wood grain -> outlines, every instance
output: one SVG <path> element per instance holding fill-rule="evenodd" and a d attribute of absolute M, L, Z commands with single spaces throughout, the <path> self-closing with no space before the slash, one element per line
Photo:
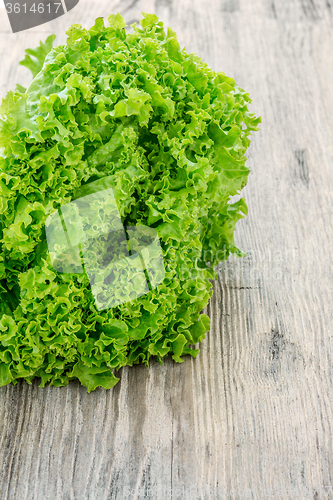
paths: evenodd
<path fill-rule="evenodd" d="M 80 500 L 167 499 L 172 498 L 193 499 L 333 498 L 332 474 L 333 374 L 333 271 L 333 4 L 331 0 L 181 0 L 150 0 L 98 1 L 81 0 L 79 5 L 65 16 L 43 26 L 13 35 L 3 8 L 0 12 L 1 96 L 17 82 L 24 83 L 28 77 L 26 69 L 17 66 L 26 46 L 34 46 L 51 31 L 59 34 L 58 43 L 65 41 L 65 29 L 74 22 L 89 26 L 97 16 L 120 11 L 130 23 L 139 20 L 141 11 L 154 12 L 177 32 L 181 45 L 200 55 L 216 70 L 224 71 L 249 92 L 253 100 L 252 110 L 263 118 L 260 132 L 255 134 L 248 156 L 252 172 L 244 192 L 249 208 L 249 216 L 238 224 L 236 242 L 248 255 L 242 259 L 231 258 L 219 266 L 219 275 L 208 310 L 212 324 L 199 356 L 179 365 L 168 359 L 161 367 L 154 361 L 149 370 L 142 366 L 121 369 L 121 380 L 112 391 L 99 389 L 89 395 L 76 381 L 64 388 L 40 388 L 21 383 L 0 388 L 0 500 Z"/>

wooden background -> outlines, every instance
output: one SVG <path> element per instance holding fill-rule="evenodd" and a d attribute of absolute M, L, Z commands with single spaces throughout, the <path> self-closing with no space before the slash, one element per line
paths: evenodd
<path fill-rule="evenodd" d="M 119 11 L 129 24 L 139 20 L 141 11 L 154 12 L 177 32 L 181 45 L 191 52 L 196 52 L 216 70 L 224 71 L 249 92 L 253 100 L 251 110 L 262 117 L 260 132 L 255 133 L 248 157 L 251 173 L 244 193 L 249 207 L 249 216 L 238 224 L 236 242 L 249 255 L 242 259 L 231 258 L 221 265 L 213 297 L 208 308 L 212 326 L 197 359 L 188 358 L 182 365 L 168 359 L 162 367 L 153 362 L 150 369 L 141 366 L 121 369 L 121 380 L 113 390 L 98 389 L 90 394 L 75 381 L 65 388 L 40 388 L 21 383 L 0 388 L 0 500 L 50 500 L 197 499 L 254 499 L 275 498 L 320 499 L 333 498 L 333 388 L 333 275 L 332 270 L 333 246 L 333 1 L 329 0 L 82 0 L 69 14 L 46 25 L 13 35 L 4 9 L 0 9 L 0 94 L 29 79 L 28 70 L 17 65 L 27 47 L 34 47 L 51 32 L 56 33 L 58 43 L 65 42 L 65 30 L 74 22 L 90 27 L 95 18 Z"/>

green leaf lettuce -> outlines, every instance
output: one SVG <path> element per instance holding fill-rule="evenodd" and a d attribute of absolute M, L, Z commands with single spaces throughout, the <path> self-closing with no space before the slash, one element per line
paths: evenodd
<path fill-rule="evenodd" d="M 179 363 L 187 353 L 195 358 L 199 351 L 193 347 L 203 340 L 209 328 L 209 318 L 200 312 L 207 305 L 212 293 L 211 279 L 216 277 L 215 266 L 231 254 L 243 255 L 234 243 L 235 223 L 248 213 L 244 198 L 232 204 L 229 198 L 239 193 L 246 183 L 249 174 L 245 153 L 250 143 L 249 134 L 258 129 L 259 119 L 248 111 L 249 95 L 222 72 L 214 72 L 196 55 L 181 49 L 174 32 L 169 28 L 166 32 L 156 16 L 144 14 L 140 25 L 126 31 L 124 19 L 118 14 L 109 17 L 109 28 L 100 17 L 89 30 L 75 24 L 68 30 L 67 44 L 52 48 L 54 37 L 50 37 L 35 50 L 27 49 L 23 64 L 32 71 L 33 79 L 27 90 L 20 86 L 4 98 L 0 110 L 0 290 L 0 385 L 5 385 L 23 378 L 29 383 L 38 376 L 41 385 L 65 386 L 72 379 L 78 378 L 89 392 L 99 386 L 109 389 L 119 380 L 114 373 L 121 367 L 142 362 L 148 366 L 152 355 L 160 362 L 168 354 Z M 45 235 L 45 223 L 50 214 L 84 194 L 89 183 L 106 177 L 110 180 L 123 224 L 127 226 L 149 226 L 158 232 L 165 265 L 165 277 L 162 283 L 145 295 L 106 310 L 97 311 L 87 275 L 59 273 L 52 267 Z"/>

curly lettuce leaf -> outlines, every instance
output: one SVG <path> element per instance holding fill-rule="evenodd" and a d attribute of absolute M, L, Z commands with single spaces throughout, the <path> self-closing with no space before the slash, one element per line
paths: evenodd
<path fill-rule="evenodd" d="M 24 66 L 28 68 L 31 72 L 34 78 L 41 70 L 43 66 L 45 59 L 47 55 L 51 50 L 53 46 L 53 43 L 57 35 L 52 34 L 46 39 L 44 43 L 41 41 L 39 46 L 33 50 L 29 48 L 25 50 L 25 57 L 19 64 Z"/>

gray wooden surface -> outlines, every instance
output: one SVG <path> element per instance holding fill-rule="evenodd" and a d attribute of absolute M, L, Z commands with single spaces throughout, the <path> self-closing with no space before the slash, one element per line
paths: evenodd
<path fill-rule="evenodd" d="M 333 5 L 332 0 L 106 0 L 82 0 L 72 12 L 44 26 L 12 35 L 4 9 L 0 9 L 1 96 L 18 81 L 22 84 L 29 78 L 27 69 L 16 66 L 27 46 L 33 47 L 50 32 L 58 33 L 58 43 L 65 41 L 65 29 L 75 21 L 89 27 L 97 17 L 120 11 L 129 23 L 139 19 L 141 11 L 154 12 L 177 32 L 181 45 L 200 55 L 216 70 L 224 71 L 249 92 L 253 100 L 252 111 L 262 116 L 261 129 L 255 135 L 247 158 L 252 171 L 244 193 L 249 207 L 249 216 L 238 224 L 236 243 L 249 254 L 243 259 L 231 258 L 221 266 L 208 311 L 212 319 L 212 327 L 196 359 L 189 358 L 181 365 L 168 360 L 161 366 L 153 362 L 150 369 L 141 366 L 122 369 L 120 383 L 111 391 L 99 389 L 89 395 L 76 381 L 64 388 L 40 388 L 21 383 L 0 388 L 0 500 L 77 500 L 170 499 L 254 499 L 275 498 L 320 499 L 333 498 L 333 450 L 332 437 L 333 415 L 333 272 Z"/>

